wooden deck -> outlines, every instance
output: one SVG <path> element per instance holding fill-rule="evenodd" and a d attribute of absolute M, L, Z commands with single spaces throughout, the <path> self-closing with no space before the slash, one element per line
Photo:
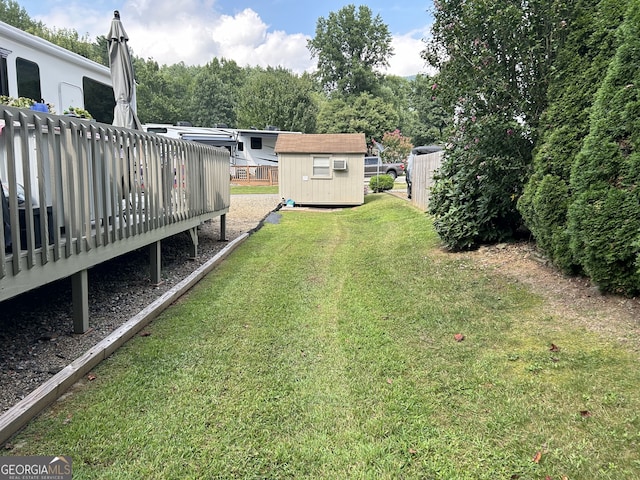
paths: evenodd
<path fill-rule="evenodd" d="M 197 225 L 220 216 L 222 238 L 224 233 L 225 216 L 230 206 L 229 155 L 227 150 L 74 118 L 0 106 L 0 181 L 4 185 L 0 218 L 4 231 L 0 236 L 0 302 L 53 281 L 68 277 L 72 277 L 75 331 L 82 332 L 88 328 L 87 268 L 147 245 L 151 248 L 151 274 L 153 283 L 160 282 L 160 240 L 184 231 L 191 232 L 193 255 L 197 254 Z"/>
<path fill-rule="evenodd" d="M 230 167 L 230 175 L 232 183 L 238 185 L 256 185 L 267 186 L 278 185 L 278 166 L 269 166 L 265 165 L 251 166 L 240 166 L 234 165 Z"/>

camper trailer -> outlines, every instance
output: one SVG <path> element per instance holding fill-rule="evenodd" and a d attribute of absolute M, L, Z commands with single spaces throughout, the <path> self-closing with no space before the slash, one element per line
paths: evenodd
<path fill-rule="evenodd" d="M 268 127 L 264 130 L 252 129 L 238 129 L 226 127 L 193 127 L 187 122 L 180 122 L 175 125 L 154 124 L 142 125 L 145 131 L 156 133 L 173 138 L 179 138 L 185 140 L 190 140 L 205 144 L 227 148 L 230 153 L 230 162 L 232 167 L 237 166 L 241 167 L 250 166 L 263 166 L 278 167 L 278 157 L 274 150 L 278 135 L 284 133 L 301 133 L 297 132 L 281 131 L 274 127 Z"/>
<path fill-rule="evenodd" d="M 278 157 L 275 152 L 275 147 L 279 134 L 302 134 L 298 132 L 281 131 L 274 127 L 268 127 L 264 130 L 250 129 L 235 129 L 224 126 L 212 127 L 193 127 L 187 122 L 181 122 L 176 125 L 153 124 L 143 125 L 145 131 L 183 140 L 189 140 L 214 146 L 226 148 L 230 154 L 230 178 L 233 183 L 244 184 L 260 184 L 273 185 L 278 183 Z"/>
<path fill-rule="evenodd" d="M 22 97 L 52 105 L 56 114 L 62 114 L 71 107 L 87 110 L 97 121 L 112 124 L 115 102 L 109 68 L 4 23 L 0 21 L 0 95 L 17 98 Z"/>
<path fill-rule="evenodd" d="M 251 166 L 264 165 L 277 166 L 278 162 L 278 158 L 274 150 L 279 133 L 293 133 L 291 132 L 283 132 L 274 127 L 269 127 L 263 130 L 253 129 L 238 129 L 234 130 L 237 135 L 238 143 L 235 157 L 232 157 L 232 163 L 238 166 Z"/>

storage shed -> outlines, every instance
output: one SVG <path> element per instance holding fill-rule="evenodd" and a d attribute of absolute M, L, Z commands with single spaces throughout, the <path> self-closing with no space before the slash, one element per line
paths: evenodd
<path fill-rule="evenodd" d="M 279 195 L 286 201 L 292 200 L 297 205 L 314 205 L 319 206 L 342 205 L 349 206 L 364 204 L 364 156 L 366 152 L 365 134 L 281 134 L 278 137 L 275 148 L 278 157 L 279 171 Z"/>

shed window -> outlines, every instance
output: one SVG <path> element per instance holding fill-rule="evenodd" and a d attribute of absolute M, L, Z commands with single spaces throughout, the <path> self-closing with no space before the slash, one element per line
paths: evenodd
<path fill-rule="evenodd" d="M 38 102 L 42 99 L 39 66 L 34 62 L 21 58 L 16 58 L 16 67 L 18 90 L 18 96 L 28 98 Z"/>
<path fill-rule="evenodd" d="M 313 157 L 313 177 L 330 177 L 330 161 L 329 157 Z"/>

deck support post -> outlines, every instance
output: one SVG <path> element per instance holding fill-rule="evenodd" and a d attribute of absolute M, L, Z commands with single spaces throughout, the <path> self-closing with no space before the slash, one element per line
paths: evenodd
<path fill-rule="evenodd" d="M 226 214 L 222 214 L 220 217 L 220 236 L 219 241 L 227 241 L 226 236 Z"/>
<path fill-rule="evenodd" d="M 189 254 L 190 258 L 194 259 L 197 258 L 198 237 L 197 228 L 198 227 L 194 227 L 188 230 L 192 241 L 190 245 Z"/>
<path fill-rule="evenodd" d="M 153 285 L 158 285 L 162 283 L 161 270 L 161 242 L 160 240 L 150 244 L 150 280 Z"/>
<path fill-rule="evenodd" d="M 88 271 L 84 269 L 72 275 L 71 279 L 72 283 L 72 305 L 73 315 L 74 333 L 79 334 L 85 333 L 89 328 L 88 288 Z"/>

